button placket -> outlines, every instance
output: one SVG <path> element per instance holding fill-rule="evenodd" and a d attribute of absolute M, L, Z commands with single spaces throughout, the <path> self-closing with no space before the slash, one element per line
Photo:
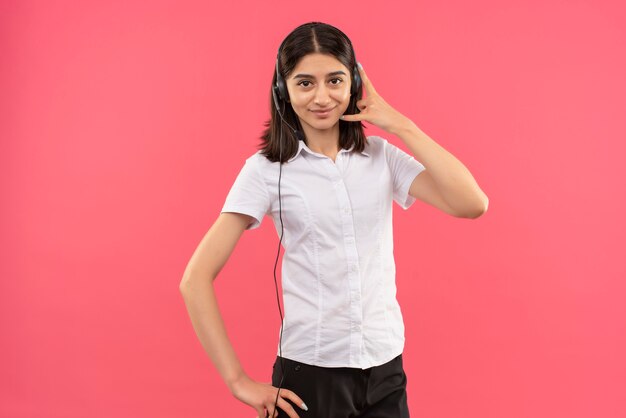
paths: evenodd
<path fill-rule="evenodd" d="M 344 243 L 348 272 L 347 271 L 350 297 L 350 362 L 357 364 L 361 363 L 362 347 L 362 311 L 361 282 L 358 263 L 359 259 L 355 241 L 354 219 L 349 197 L 347 190 L 343 181 L 340 176 L 338 167 L 334 167 L 333 174 L 337 177 L 334 184 L 336 185 L 335 189 L 340 208 L 340 217 L 343 231 Z"/>
<path fill-rule="evenodd" d="M 340 165 L 333 164 L 331 160 L 327 158 L 327 164 L 324 165 L 331 183 L 334 187 L 335 192 L 339 209 L 339 217 L 341 224 L 343 235 L 344 246 L 346 257 L 347 277 L 347 281 L 350 298 L 349 315 L 350 315 L 349 328 L 350 333 L 349 342 L 350 349 L 349 362 L 356 365 L 362 363 L 363 349 L 363 337 L 362 330 L 363 316 L 361 290 L 361 280 L 359 270 L 359 259 L 355 241 L 355 233 L 353 213 L 348 192 L 341 174 Z"/>

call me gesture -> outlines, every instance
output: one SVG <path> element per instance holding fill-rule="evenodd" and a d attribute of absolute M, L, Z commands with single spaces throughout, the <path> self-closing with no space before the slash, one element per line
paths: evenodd
<path fill-rule="evenodd" d="M 409 194 L 414 197 L 440 209 L 453 216 L 467 218 L 477 218 L 487 211 L 489 201 L 487 196 L 480 188 L 470 172 L 458 159 L 438 144 L 421 130 L 414 122 L 388 104 L 377 92 L 362 66 L 359 62 L 358 69 L 364 87 L 365 97 L 355 103 L 361 113 L 348 115 L 344 114 L 339 118 L 347 122 L 366 121 L 400 138 L 407 146 L 415 158 L 425 166 L 426 170 L 416 177 L 410 187 Z"/>

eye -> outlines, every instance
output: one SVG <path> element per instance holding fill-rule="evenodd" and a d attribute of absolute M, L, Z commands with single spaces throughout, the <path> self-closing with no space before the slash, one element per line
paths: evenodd
<path fill-rule="evenodd" d="M 309 87 L 309 85 L 312 83 L 308 80 L 303 80 L 296 84 L 299 86 L 306 87 L 304 88 Z M 336 86 L 342 83 L 343 82 L 342 78 L 335 78 L 330 80 L 332 85 L 334 85 Z M 306 83 L 308 84 L 303 84 Z"/>

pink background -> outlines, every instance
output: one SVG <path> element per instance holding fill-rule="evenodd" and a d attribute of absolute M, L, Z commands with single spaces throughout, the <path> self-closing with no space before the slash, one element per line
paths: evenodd
<path fill-rule="evenodd" d="M 196 338 L 177 285 L 196 245 L 217 217 L 227 193 L 245 159 L 253 153 L 268 112 L 270 83 L 278 44 L 295 26 L 316 19 L 338 26 L 352 39 L 357 55 L 379 93 L 467 166 L 491 201 L 487 214 L 475 220 L 453 218 L 419 201 L 407 211 L 394 207 L 398 295 L 406 323 L 405 365 L 410 410 L 414 417 L 604 417 L 626 417 L 625 189 L 626 89 L 626 13 L 622 1 L 543 1 L 351 2 L 184 2 L 164 1 L 60 2 L 4 0 L 0 5 L 0 180 L 2 195 L 0 234 L 0 417 L 254 417 L 255 410 L 233 398 Z M 256 380 L 270 382 L 280 323 L 272 272 L 278 239 L 269 217 L 259 229 L 245 234 L 215 284 L 228 332 L 246 372 Z M 406 150 L 400 140 L 369 124 L 366 134 L 379 134 Z"/>

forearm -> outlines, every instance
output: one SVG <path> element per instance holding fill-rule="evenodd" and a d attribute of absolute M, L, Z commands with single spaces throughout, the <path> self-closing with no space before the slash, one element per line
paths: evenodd
<path fill-rule="evenodd" d="M 410 120 L 406 120 L 396 128 L 393 133 L 405 143 L 415 158 L 423 164 L 431 175 L 444 199 L 457 213 L 466 214 L 479 214 L 487 210 L 488 198 L 480 188 L 470 172 L 457 158 L 434 141 Z"/>
<path fill-rule="evenodd" d="M 245 374 L 227 334 L 224 322 L 221 315 L 215 294 L 214 287 L 211 280 L 189 278 L 181 281 L 180 290 L 187 308 L 193 327 L 201 344 L 220 374 L 222 378 L 232 392 L 233 384 Z"/>

